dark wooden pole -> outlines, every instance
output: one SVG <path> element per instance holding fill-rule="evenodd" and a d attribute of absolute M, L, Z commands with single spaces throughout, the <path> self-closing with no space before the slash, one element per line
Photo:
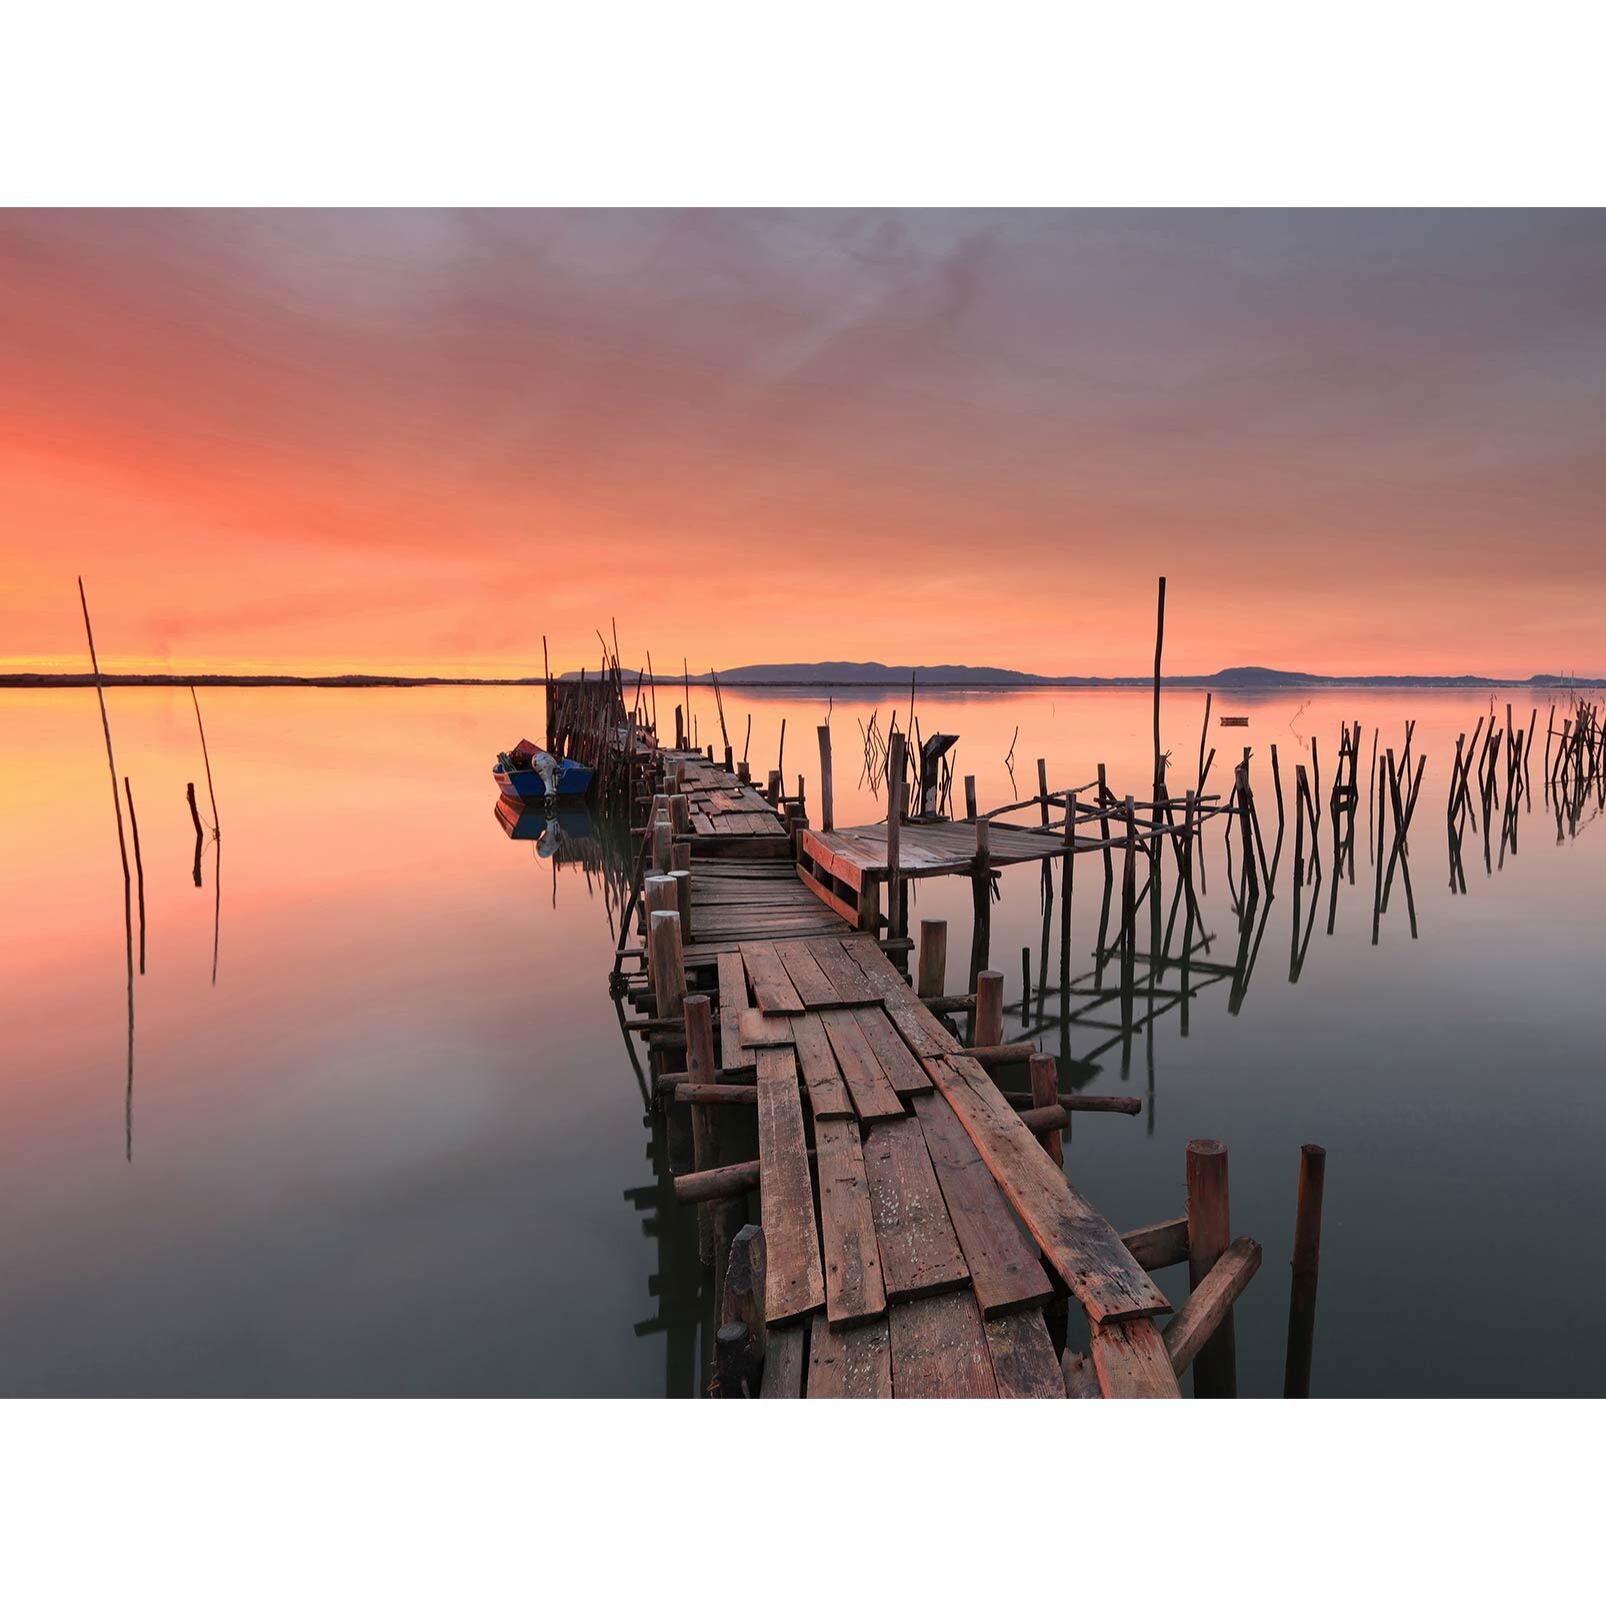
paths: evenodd
<path fill-rule="evenodd" d="M 1228 1179 L 1228 1156 L 1226 1146 L 1216 1140 L 1194 1139 L 1186 1145 L 1186 1162 L 1190 1289 L 1197 1288 L 1231 1242 Z M 1193 1370 L 1196 1398 L 1236 1397 L 1235 1333 L 1230 1312 L 1198 1355 Z"/>
<path fill-rule="evenodd" d="M 1284 1385 L 1286 1398 L 1305 1398 L 1309 1396 L 1319 1264 L 1321 1223 L 1325 1169 L 1325 1149 L 1313 1143 L 1301 1146 Z"/>
<path fill-rule="evenodd" d="M 134 851 L 137 882 L 137 903 L 139 918 L 139 971 L 142 976 L 146 968 L 146 928 L 145 895 L 140 838 L 129 778 L 125 775 L 123 785 L 129 811 L 129 819 Z"/>
<path fill-rule="evenodd" d="M 1161 693 L 1161 676 L 1166 588 L 1166 579 L 1162 575 L 1158 581 L 1157 623 L 1153 678 L 1153 797 L 1157 804 L 1164 790 L 1164 763 L 1161 750 L 1160 713 Z"/>
<path fill-rule="evenodd" d="M 903 793 L 906 776 L 905 736 L 900 732 L 893 732 L 889 739 L 889 754 L 887 814 L 887 907 L 888 935 L 893 938 L 901 938 L 904 934 L 902 927 L 902 882 L 899 858 Z"/>
<path fill-rule="evenodd" d="M 917 991 L 922 998 L 940 997 L 945 989 L 947 953 L 947 925 L 946 920 L 923 918 L 920 923 L 917 975 Z"/>
<path fill-rule="evenodd" d="M 821 826 L 824 831 L 834 830 L 834 800 L 830 724 L 821 724 L 818 728 L 818 734 L 821 770 Z"/>

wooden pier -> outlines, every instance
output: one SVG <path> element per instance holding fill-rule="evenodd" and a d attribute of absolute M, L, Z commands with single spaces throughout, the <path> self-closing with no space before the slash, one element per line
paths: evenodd
<path fill-rule="evenodd" d="M 646 1011 L 655 1104 L 671 1112 L 690 1106 L 694 1160 L 674 1178 L 675 1197 L 703 1213 L 702 1237 L 723 1289 L 711 1391 L 725 1397 L 1175 1397 L 1187 1366 L 1230 1326 L 1230 1307 L 1260 1261 L 1258 1244 L 1228 1240 L 1224 1194 L 1187 1215 L 1121 1234 L 1069 1183 L 1059 1159 L 1059 1133 L 1069 1119 L 1054 1060 L 1023 1045 L 966 1047 L 930 1009 L 889 956 L 910 946 L 857 928 L 859 911 L 814 872 L 853 870 L 870 886 L 887 871 L 885 827 L 809 832 L 798 801 L 767 794 L 703 755 L 669 751 L 645 830 L 640 949 L 621 948 L 626 995 Z M 899 857 L 905 875 L 975 873 L 976 824 L 908 825 Z M 1059 831 L 1002 826 L 992 835 L 992 865 L 1107 848 Z M 758 1159 L 718 1164 L 718 1126 L 733 1105 L 757 1110 Z M 1194 1291 L 1177 1315 L 1148 1273 L 1189 1259 L 1202 1243 Z M 1033 1107 L 1022 1111 L 993 1082 L 998 1066 L 1032 1062 Z M 1071 1299 L 1087 1318 L 1086 1352 L 1065 1343 Z M 754 1191 L 758 1221 L 739 1225 Z"/>

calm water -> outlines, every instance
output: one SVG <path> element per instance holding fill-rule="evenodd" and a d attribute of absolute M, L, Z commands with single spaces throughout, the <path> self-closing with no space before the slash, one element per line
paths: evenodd
<path fill-rule="evenodd" d="M 677 1210 L 606 985 L 614 941 L 600 864 L 613 847 L 603 829 L 564 848 L 510 837 L 495 816 L 490 755 L 542 726 L 538 695 L 522 689 L 212 691 L 203 697 L 223 830 L 196 888 L 185 782 L 207 795 L 188 694 L 141 688 L 108 693 L 119 769 L 132 777 L 146 876 L 147 972 L 135 982 L 134 1075 L 130 1097 L 121 876 L 93 692 L 0 693 L 4 772 L 0 928 L 0 1391 L 12 1394 L 691 1394 L 699 1386 L 707 1310 L 691 1212 Z M 1185 1140 L 1211 1136 L 1230 1144 L 1233 1223 L 1265 1244 L 1265 1266 L 1238 1306 L 1241 1392 L 1279 1393 L 1298 1145 L 1317 1140 L 1330 1152 L 1314 1389 L 1328 1395 L 1594 1394 L 1600 1386 L 1587 1339 L 1606 1321 L 1606 1298 L 1577 1249 L 1606 1211 L 1606 1092 L 1599 1048 L 1606 837 L 1590 825 L 1560 845 L 1541 796 L 1486 873 L 1481 834 L 1465 841 L 1466 895 L 1451 894 L 1443 805 L 1455 739 L 1489 704 L 1460 694 L 1343 692 L 1216 701 L 1252 718 L 1246 732 L 1212 727 L 1214 789 L 1247 739 L 1268 834 L 1275 817 L 1265 750 L 1278 743 L 1292 821 L 1293 768 L 1316 736 L 1325 791 L 1345 718 L 1401 749 L 1408 716 L 1428 765 L 1409 856 L 1418 936 L 1398 884 L 1374 942 L 1364 800 L 1354 881 L 1333 889 L 1331 842 L 1295 911 L 1291 824 L 1274 898 L 1257 910 L 1247 988 L 1197 975 L 1186 1037 L 1175 1008 L 1122 1044 L 1114 1003 L 1068 1031 L 1082 1087 L 1144 1094 L 1144 1115 L 1078 1117 L 1066 1160 L 1076 1184 L 1123 1229 L 1181 1211 Z M 1145 791 L 1150 706 L 1138 692 L 920 696 L 922 729 L 958 731 L 957 772 L 975 772 L 983 809 L 1010 800 L 1010 741 L 1020 790 L 1030 794 L 1041 754 L 1053 785 L 1082 784 L 1104 760 L 1116 791 Z M 817 799 L 819 697 L 725 694 L 726 721 L 760 773 L 773 766 L 783 716 L 787 770 Z M 992 951 L 1018 1001 L 1021 947 L 1043 957 L 1039 869 L 1006 870 Z M 839 824 L 876 818 L 875 800 L 853 787 L 859 726 L 876 699 L 834 693 Z M 922 882 L 911 914 L 950 919 L 950 987 L 960 988 L 970 926 L 966 883 Z M 1208 960 L 1232 966 L 1241 948 L 1216 827 L 1209 829 Z M 1194 779 L 1203 696 L 1168 694 L 1165 731 L 1180 789 Z M 1091 970 L 1103 876 L 1090 857 L 1078 862 L 1072 969 Z M 1537 1309 L 1557 1324 L 1546 1370 L 1518 1366 Z M 718 738 L 712 699 L 693 688 L 703 742 Z M 1058 912 L 1050 923 L 1049 977 L 1058 976 Z"/>

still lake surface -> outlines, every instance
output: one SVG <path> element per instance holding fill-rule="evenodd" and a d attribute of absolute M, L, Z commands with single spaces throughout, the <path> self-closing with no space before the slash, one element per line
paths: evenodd
<path fill-rule="evenodd" d="M 132 779 L 146 883 L 147 971 L 137 979 L 131 1097 L 121 873 L 94 692 L 0 692 L 5 782 L 0 848 L 0 1393 L 11 1395 L 691 1395 L 701 1386 L 709 1310 L 692 1211 L 678 1209 L 606 984 L 615 943 L 598 855 L 621 851 L 600 822 L 555 860 L 547 843 L 510 837 L 496 816 L 491 757 L 544 725 L 538 689 L 212 690 L 202 695 L 223 833 L 195 886 L 186 781 L 207 792 L 188 693 L 143 687 L 107 693 L 119 771 Z M 1591 1395 L 1600 1391 L 1590 1338 L 1606 1323 L 1606 1298 L 1587 1251 L 1606 1212 L 1606 1072 L 1600 1045 L 1606 836 L 1590 822 L 1560 843 L 1540 787 L 1547 694 L 1515 853 L 1465 838 L 1466 894 L 1452 893 L 1444 808 L 1456 735 L 1490 712 L 1487 694 L 1348 691 L 1216 697 L 1214 791 L 1247 740 L 1269 852 L 1275 817 L 1266 749 L 1278 744 L 1290 822 L 1274 896 L 1257 911 L 1248 986 L 1195 974 L 1186 1037 L 1175 1007 L 1123 1043 L 1114 1006 L 1069 1029 L 1082 1090 L 1142 1094 L 1142 1116 L 1080 1115 L 1068 1137 L 1066 1167 L 1079 1188 L 1121 1229 L 1181 1212 L 1185 1140 L 1208 1135 L 1230 1145 L 1233 1227 L 1265 1245 L 1264 1266 L 1237 1307 L 1240 1392 L 1279 1394 L 1298 1145 L 1325 1144 L 1328 1169 L 1313 1392 L 1333 1396 Z M 1116 792 L 1146 793 L 1151 713 L 1145 692 L 920 693 L 921 726 L 959 733 L 955 774 L 975 772 L 983 810 L 1033 792 L 1039 754 L 1054 787 L 1086 783 L 1102 760 Z M 1317 739 L 1323 792 L 1330 788 L 1341 721 L 1363 723 L 1363 784 L 1373 728 L 1399 753 L 1409 717 L 1428 768 L 1409 840 L 1416 938 L 1398 885 L 1373 943 L 1373 874 L 1361 801 L 1355 881 L 1335 885 L 1325 824 L 1321 881 L 1293 896 L 1293 769 Z M 724 693 L 738 753 L 750 713 L 753 769 L 772 768 L 784 716 L 787 772 L 819 798 L 816 728 L 828 694 Z M 1039 867 L 1004 870 L 991 955 L 1018 1007 L 1021 948 L 1043 960 Z M 879 804 L 856 779 L 859 723 L 893 696 L 833 691 L 838 824 L 877 819 Z M 910 914 L 950 920 L 950 988 L 961 989 L 971 921 L 967 882 L 919 882 Z M 1240 948 L 1217 824 L 1208 829 L 1207 959 L 1232 967 Z M 1179 793 L 1195 779 L 1203 693 L 1167 693 L 1164 733 Z M 1072 972 L 1091 970 L 1103 881 L 1098 859 L 1077 861 Z M 1543 1366 L 1524 1365 L 1537 1312 L 1555 1337 Z M 703 743 L 718 737 L 711 696 L 692 688 Z M 1048 977 L 1058 977 L 1058 912 L 1049 929 Z M 1245 732 L 1216 726 L 1221 711 L 1250 714 Z M 1526 728 L 1534 699 L 1513 695 L 1513 719 Z M 1185 1271 L 1159 1279 L 1175 1300 Z"/>

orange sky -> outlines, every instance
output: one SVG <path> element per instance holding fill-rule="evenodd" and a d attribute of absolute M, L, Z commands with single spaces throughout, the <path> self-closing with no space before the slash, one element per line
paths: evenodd
<path fill-rule="evenodd" d="M 1154 576 L 1169 575 L 1167 669 L 1182 674 L 1249 662 L 1329 673 L 1606 671 L 1599 558 L 1606 483 L 1606 229 L 1597 213 L 1101 213 L 18 213 L 0 214 L 0 521 L 5 533 L 0 669 L 85 668 L 74 575 L 85 574 L 106 669 L 540 673 L 543 631 L 558 669 L 592 661 L 611 614 L 628 664 L 650 648 L 659 667 L 830 658 L 985 663 L 1055 674 L 1144 674 L 1151 654 Z"/>

